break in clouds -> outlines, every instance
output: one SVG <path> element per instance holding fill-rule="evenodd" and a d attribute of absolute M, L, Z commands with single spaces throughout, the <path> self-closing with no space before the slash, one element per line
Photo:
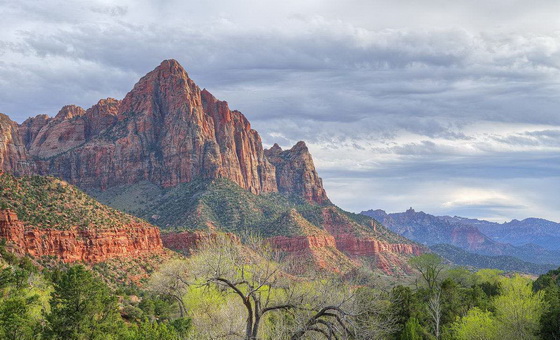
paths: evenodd
<path fill-rule="evenodd" d="M 65 3 L 57 1 L 1 2 L 0 7 L 9 22 L 0 34 L 0 110 L 19 122 L 30 116 L 43 113 L 54 115 L 64 104 L 77 104 L 87 108 L 106 96 L 122 98 L 135 82 L 165 59 L 176 58 L 197 83 L 245 114 L 268 146 L 275 142 L 287 148 L 299 140 L 307 141 L 331 199 L 344 208 L 355 211 L 380 208 L 394 213 L 411 207 L 435 214 L 459 215 L 497 220 L 534 216 L 560 221 L 558 197 L 560 186 L 560 22 L 551 13 L 556 3 L 538 0 L 540 7 L 506 6 L 500 0 L 476 9 L 465 0 L 443 6 L 444 2 L 434 0 L 421 3 L 403 1 L 400 5 L 384 7 L 385 1 L 354 1 L 341 6 L 333 2 L 290 3 L 280 8 L 260 2 L 247 6 L 258 13 L 244 13 L 227 3 L 207 5 L 186 2 L 136 7 L 134 3 L 113 5 L 102 2 Z M 502 3 L 502 14 L 484 14 Z"/>

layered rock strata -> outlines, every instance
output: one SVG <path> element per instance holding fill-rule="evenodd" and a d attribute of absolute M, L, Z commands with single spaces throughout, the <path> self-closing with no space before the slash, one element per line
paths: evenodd
<path fill-rule="evenodd" d="M 146 255 L 160 254 L 164 251 L 158 228 L 136 223 L 117 228 L 101 229 L 79 229 L 75 227 L 65 230 L 61 230 L 49 228 L 37 228 L 26 226 L 21 222 L 12 210 L 0 210 L 0 237 L 6 239 L 7 243 L 17 252 L 21 254 L 28 254 L 34 257 L 53 256 L 67 263 L 80 261 L 91 264 L 106 261 L 113 258 L 123 257 L 130 258 Z"/>

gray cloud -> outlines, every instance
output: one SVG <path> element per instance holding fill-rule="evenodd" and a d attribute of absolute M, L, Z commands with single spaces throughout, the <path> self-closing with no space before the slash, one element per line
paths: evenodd
<path fill-rule="evenodd" d="M 71 103 L 87 107 L 108 96 L 122 98 L 138 79 L 165 59 L 175 58 L 184 65 L 193 80 L 246 114 L 267 145 L 277 142 L 286 147 L 298 140 L 309 140 L 325 182 L 348 183 L 400 180 L 390 188 L 403 193 L 401 199 L 411 206 L 418 197 L 403 191 L 417 180 L 433 181 L 442 192 L 454 180 L 476 183 L 482 179 L 533 179 L 552 182 L 557 171 L 560 119 L 560 22 L 552 15 L 560 10 L 558 1 L 540 0 L 534 3 L 501 0 L 475 4 L 470 1 L 377 1 L 321 2 L 286 1 L 281 6 L 271 2 L 236 1 L 203 3 L 141 1 L 70 3 L 54 1 L 19 1 L 0 4 L 6 22 L 0 36 L 0 110 L 20 122 L 29 116 L 42 113 L 55 114 L 61 106 Z M 368 192 L 349 191 L 359 196 L 352 199 L 333 187 L 331 198 L 348 209 L 369 208 L 355 203 L 367 201 Z M 528 185 L 522 193 L 552 208 L 531 193 Z M 526 202 L 528 214 L 536 203 Z"/>

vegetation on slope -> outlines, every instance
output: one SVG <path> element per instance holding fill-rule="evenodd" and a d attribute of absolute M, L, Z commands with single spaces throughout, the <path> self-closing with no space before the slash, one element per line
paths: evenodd
<path fill-rule="evenodd" d="M 511 271 L 534 274 L 542 274 L 556 267 L 555 265 L 549 264 L 538 264 L 527 262 L 512 256 L 494 256 L 482 255 L 468 252 L 457 247 L 447 244 L 438 244 L 430 247 L 430 249 L 441 256 L 458 265 L 463 266 L 469 266 L 477 268 L 491 268 L 512 272 Z"/>
<path fill-rule="evenodd" d="M 226 179 L 196 180 L 189 183 L 184 183 L 172 188 L 161 188 L 148 182 L 144 182 L 124 187 L 112 188 L 103 192 L 90 190 L 91 194 L 105 204 L 147 220 L 163 229 L 178 230 L 216 230 L 240 234 L 248 230 L 259 233 L 264 237 L 279 235 L 292 236 L 306 235 L 310 224 L 320 229 L 324 221 L 323 210 L 327 207 L 309 203 L 299 197 L 290 197 L 277 193 L 255 195 Z M 367 217 L 345 212 L 335 206 L 331 206 L 337 216 L 348 221 L 358 233 L 379 237 L 392 242 L 410 243 L 410 241 L 377 224 L 374 232 L 373 220 Z"/>
<path fill-rule="evenodd" d="M 100 203 L 77 188 L 61 180 L 51 177 L 32 176 L 28 177 L 18 177 L 5 173 L 0 173 L 0 209 L 11 209 L 15 211 L 20 219 L 28 225 L 43 228 L 67 229 L 71 227 L 88 228 L 106 228 L 120 226 L 134 222 L 144 222 L 139 219 L 123 213 Z"/>

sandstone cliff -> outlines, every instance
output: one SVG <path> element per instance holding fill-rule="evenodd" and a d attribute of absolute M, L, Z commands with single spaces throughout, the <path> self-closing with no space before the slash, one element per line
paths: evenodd
<path fill-rule="evenodd" d="M 305 143 L 301 142 L 289 150 L 276 152 L 276 148 L 264 152 L 260 137 L 241 112 L 229 109 L 227 102 L 218 100 L 207 90 L 201 90 L 175 60 L 166 60 L 140 80 L 122 101 L 110 98 L 100 101 L 88 110 L 72 105 L 64 106 L 54 118 L 42 115 L 26 120 L 19 128 L 12 123 L 4 122 L 0 135 L 5 141 L 1 147 L 0 170 L 19 173 L 29 173 L 28 166 L 23 170 L 25 162 L 31 158 L 35 161 L 38 174 L 56 176 L 85 189 L 101 189 L 132 184 L 147 180 L 163 187 L 171 187 L 197 179 L 226 178 L 255 194 L 277 192 L 301 196 L 311 202 L 322 204 L 329 202 Z"/>
<path fill-rule="evenodd" d="M 105 229 L 83 229 L 74 227 L 64 230 L 49 228 L 38 228 L 24 225 L 12 210 L 0 210 L 0 237 L 6 239 L 7 243 L 12 246 L 15 251 L 21 254 L 28 254 L 34 257 L 53 256 L 65 262 L 72 262 L 81 261 L 87 263 L 96 263 L 119 257 L 133 258 L 144 255 L 160 254 L 164 251 L 158 228 L 140 224 L 132 224 L 121 227 Z"/>
<path fill-rule="evenodd" d="M 19 175 L 28 175 L 35 171 L 34 163 L 29 158 L 24 143 L 19 135 L 17 123 L 10 120 L 8 116 L 0 113 L 0 171 L 10 172 Z"/>
<path fill-rule="evenodd" d="M 302 140 L 290 149 L 283 151 L 276 143 L 271 149 L 265 150 L 265 154 L 270 162 L 275 166 L 277 183 L 279 192 L 302 197 L 309 201 L 321 204 L 326 203 L 329 201 L 323 186 L 322 181 L 315 168 L 312 157 L 305 143 Z"/>
<path fill-rule="evenodd" d="M 206 90 L 201 90 L 188 76 L 184 69 L 174 60 L 167 60 L 140 80 L 121 102 L 113 99 L 103 100 L 87 111 L 79 110 L 74 107 L 72 113 L 67 106 L 36 133 L 34 127 L 26 127 L 24 134 L 30 138 L 29 152 L 38 161 L 40 173 L 60 177 L 83 188 L 96 188 L 101 189 L 148 180 L 164 187 L 174 186 L 198 178 L 227 178 L 253 193 L 274 192 L 277 188 L 274 168 L 265 157 L 259 135 L 240 112 L 230 110 L 226 102 L 217 100 Z M 32 120 L 23 126 L 32 125 Z"/>

